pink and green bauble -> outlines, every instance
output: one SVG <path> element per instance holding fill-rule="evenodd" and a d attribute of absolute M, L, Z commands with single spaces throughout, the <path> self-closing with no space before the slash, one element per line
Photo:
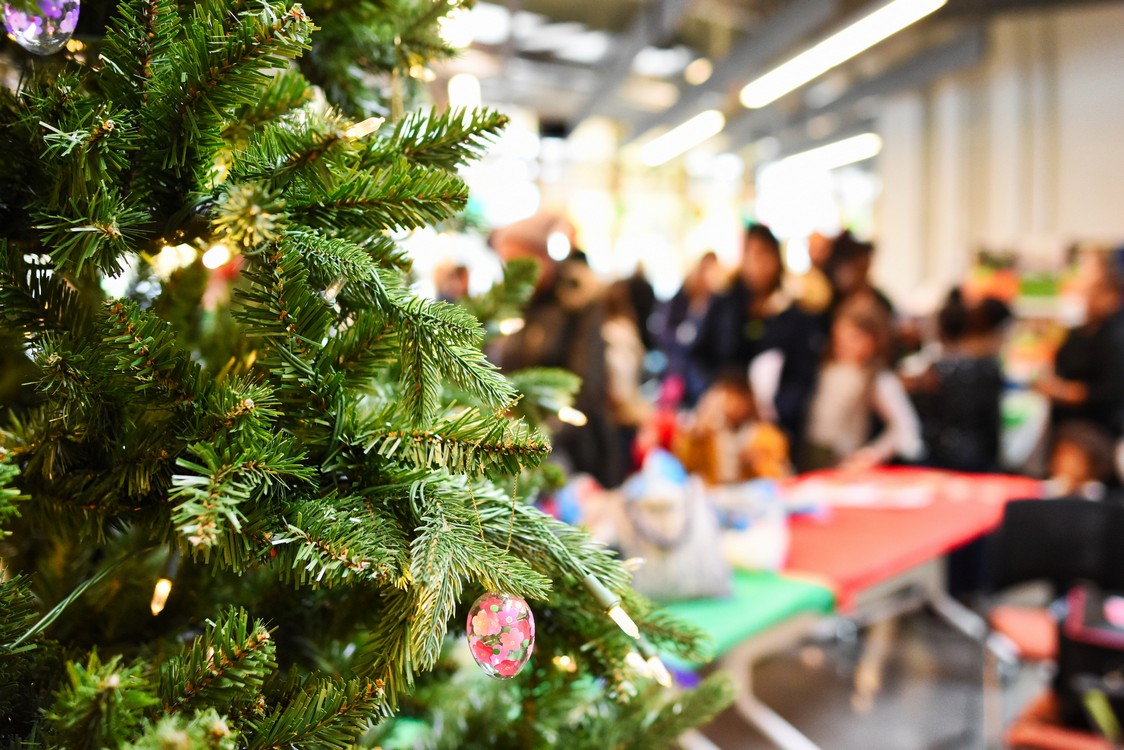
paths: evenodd
<path fill-rule="evenodd" d="M 535 628 L 533 615 L 527 602 L 521 598 L 510 594 L 489 592 L 477 599 L 469 613 L 467 625 L 467 638 L 473 658 L 485 673 L 498 679 L 510 679 L 519 673 L 529 661 L 533 650 L 535 638 Z"/>

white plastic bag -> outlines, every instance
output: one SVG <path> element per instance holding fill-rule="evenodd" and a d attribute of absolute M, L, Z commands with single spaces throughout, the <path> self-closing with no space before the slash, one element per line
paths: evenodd
<path fill-rule="evenodd" d="M 736 569 L 752 571 L 779 571 L 787 560 L 790 539 L 786 507 L 780 495 L 777 483 L 771 480 L 753 480 L 745 483 L 713 487 L 710 492 L 722 526 L 721 545 L 725 560 Z"/>

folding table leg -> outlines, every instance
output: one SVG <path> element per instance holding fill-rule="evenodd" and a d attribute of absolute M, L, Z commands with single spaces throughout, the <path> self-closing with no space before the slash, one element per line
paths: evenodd
<path fill-rule="evenodd" d="M 700 730 L 690 730 L 679 738 L 678 743 L 679 747 L 683 750 L 721 750 L 721 748 L 707 737 Z"/>
<path fill-rule="evenodd" d="M 956 629 L 968 637 L 982 644 L 986 640 L 989 630 L 986 620 L 948 594 L 944 587 L 929 589 L 927 598 L 935 613 Z"/>
<path fill-rule="evenodd" d="M 1000 660 L 994 651 L 985 643 L 983 650 L 984 660 L 983 683 L 983 722 L 984 744 L 986 750 L 999 750 L 1003 745 L 1004 711 L 1003 689 Z"/>
<path fill-rule="evenodd" d="M 749 650 L 735 650 L 726 660 L 726 665 L 733 674 L 737 687 L 737 697 L 735 706 L 742 717 L 760 731 L 778 747 L 784 750 L 820 750 L 820 748 L 782 717 L 759 700 L 754 694 L 752 669 L 756 656 Z"/>

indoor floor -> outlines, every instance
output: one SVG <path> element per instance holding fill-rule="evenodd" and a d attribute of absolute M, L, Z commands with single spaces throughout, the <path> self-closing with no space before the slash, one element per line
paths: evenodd
<path fill-rule="evenodd" d="M 983 747 L 982 727 L 981 648 L 927 612 L 902 617 L 885 656 L 881 691 L 865 706 L 854 690 L 854 677 L 864 639 L 805 646 L 763 663 L 755 672 L 756 694 L 824 750 L 971 750 Z M 704 733 L 724 750 L 773 750 L 774 746 L 730 710 L 726 711 Z M 1026 666 L 1006 692 L 1007 712 L 1031 699 L 1046 680 L 1041 670 Z"/>

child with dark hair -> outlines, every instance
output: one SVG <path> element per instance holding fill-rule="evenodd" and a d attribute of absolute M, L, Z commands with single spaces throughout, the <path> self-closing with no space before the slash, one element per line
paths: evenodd
<path fill-rule="evenodd" d="M 900 380 L 888 367 L 891 332 L 890 314 L 880 302 L 865 296 L 846 301 L 839 309 L 832 324 L 830 343 L 811 402 L 801 468 L 807 470 L 837 467 L 861 469 L 886 463 L 896 456 L 910 460 L 920 459 L 923 450 L 918 419 Z M 873 426 L 876 419 L 885 427 L 872 439 Z"/>
<path fill-rule="evenodd" d="M 872 243 L 859 240 L 849 230 L 845 230 L 832 241 L 830 253 L 826 259 L 824 269 L 833 290 L 833 300 L 830 310 L 832 314 L 852 298 L 863 297 L 872 298 L 893 316 L 893 305 L 885 295 L 871 283 L 870 276 L 875 249 Z"/>
<path fill-rule="evenodd" d="M 1060 426 L 1055 432 L 1050 458 L 1050 478 L 1045 486 L 1047 494 L 1054 497 L 1075 496 L 1095 500 L 1103 499 L 1108 483 L 1112 480 L 1114 468 L 1114 446 L 1111 436 L 1096 424 L 1080 421 L 1071 421 Z"/>
<path fill-rule="evenodd" d="M 1010 311 L 1001 301 L 988 298 L 969 307 L 959 292 L 954 290 L 938 314 L 938 325 L 942 354 L 923 375 L 907 380 L 907 387 L 913 395 L 921 418 L 923 438 L 928 450 L 925 464 L 938 468 L 968 472 L 997 471 L 999 462 L 1001 417 L 999 412 L 1004 379 L 998 353 L 1003 323 L 1010 317 Z"/>

